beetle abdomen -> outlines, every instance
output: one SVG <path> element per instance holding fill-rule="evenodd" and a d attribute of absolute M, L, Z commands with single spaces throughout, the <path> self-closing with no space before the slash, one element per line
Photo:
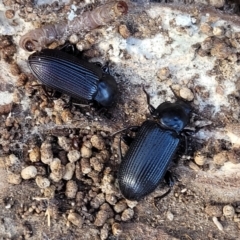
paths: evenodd
<path fill-rule="evenodd" d="M 157 123 L 153 121 L 145 121 L 140 128 L 140 129 L 130 146 L 120 165 L 119 174 L 119 186 L 122 193 L 127 199 L 134 200 L 138 200 L 153 191 L 157 186 L 164 176 L 171 161 L 177 149 L 179 143 L 179 139 L 176 133 L 165 129 L 161 129 Z"/>
<path fill-rule="evenodd" d="M 45 49 L 39 52 L 36 52 L 29 56 L 28 62 L 29 66 L 36 78 L 40 81 L 45 85 L 54 89 L 58 91 L 69 95 L 75 98 L 82 98 L 88 100 L 93 100 L 97 92 L 98 87 L 97 86 L 99 80 L 102 76 L 102 71 L 100 67 L 98 67 L 91 63 L 86 62 L 73 56 L 59 50 Z"/>

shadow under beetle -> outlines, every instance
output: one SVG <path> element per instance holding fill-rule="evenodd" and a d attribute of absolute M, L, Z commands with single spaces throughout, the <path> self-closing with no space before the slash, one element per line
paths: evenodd
<path fill-rule="evenodd" d="M 189 122 L 192 110 L 190 104 L 184 100 L 179 98 L 174 103 L 168 102 L 164 102 L 155 109 L 150 103 L 150 99 L 145 89 L 143 89 L 146 94 L 147 98 L 148 107 L 153 117 L 158 119 L 160 121 L 146 120 L 140 127 L 130 127 L 122 131 L 129 130 L 136 131 L 136 137 L 133 139 L 126 135 L 125 134 L 123 139 L 126 144 L 129 145 L 129 149 L 123 158 L 119 168 L 118 174 L 119 188 L 124 197 L 130 200 L 139 200 L 154 191 L 162 179 L 166 176 L 168 184 L 172 184 L 167 173 L 167 170 L 177 151 L 180 142 L 181 134 L 184 133 L 184 128 Z M 120 154 L 122 158 L 121 147 L 121 143 L 120 146 Z M 120 139 L 120 144 L 121 142 L 122 136 Z"/>
<path fill-rule="evenodd" d="M 82 99 L 90 101 L 96 101 L 102 106 L 106 107 L 111 106 L 115 99 L 117 91 L 117 85 L 115 79 L 110 74 L 105 72 L 97 65 L 78 58 L 60 50 L 56 49 L 44 49 L 39 52 L 36 52 L 30 55 L 28 59 L 28 64 L 35 77 L 46 86 L 77 99 Z"/>

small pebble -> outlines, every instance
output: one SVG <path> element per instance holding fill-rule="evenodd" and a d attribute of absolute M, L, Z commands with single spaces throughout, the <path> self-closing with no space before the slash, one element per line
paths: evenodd
<path fill-rule="evenodd" d="M 63 177 L 65 173 L 65 165 L 64 167 L 61 163 L 61 160 L 57 158 L 54 158 L 50 165 L 51 172 L 50 177 L 54 182 L 59 182 Z"/>
<path fill-rule="evenodd" d="M 119 213 L 124 211 L 127 207 L 126 201 L 124 200 L 120 200 L 122 201 L 117 202 L 114 207 L 115 212 Z"/>
<path fill-rule="evenodd" d="M 40 152 L 41 154 L 41 160 L 44 164 L 48 164 L 49 165 L 53 160 L 53 155 L 52 148 L 51 144 L 47 142 L 43 142 L 41 146 Z"/>
<path fill-rule="evenodd" d="M 119 32 L 121 36 L 125 39 L 129 38 L 131 34 L 130 33 L 130 32 L 127 27 L 127 26 L 123 24 L 119 26 Z"/>
<path fill-rule="evenodd" d="M 8 166 L 13 166 L 19 163 L 19 159 L 13 154 L 11 154 L 6 158 L 5 159 L 7 167 Z"/>
<path fill-rule="evenodd" d="M 78 186 L 76 182 L 72 180 L 71 180 L 69 181 L 68 181 L 66 185 L 66 189 L 65 193 L 66 197 L 71 199 L 76 197 L 77 192 L 78 190 Z"/>
<path fill-rule="evenodd" d="M 123 229 L 122 231 L 122 226 L 118 223 L 113 223 L 112 228 L 112 232 L 114 236 L 118 236 L 122 233 Z"/>
<path fill-rule="evenodd" d="M 66 180 L 71 180 L 73 176 L 75 169 L 75 164 L 73 163 L 70 163 L 66 164 L 65 168 L 65 172 L 63 176 L 63 179 Z"/>
<path fill-rule="evenodd" d="M 50 181 L 48 179 L 41 176 L 37 176 L 36 178 L 36 182 L 39 188 L 44 188 L 42 189 L 49 187 L 50 185 Z"/>
<path fill-rule="evenodd" d="M 235 214 L 235 211 L 233 206 L 229 205 L 225 205 L 223 208 L 223 215 L 228 218 L 233 218 Z"/>
<path fill-rule="evenodd" d="M 25 168 L 21 171 L 21 174 L 22 178 L 26 180 L 28 179 L 35 178 L 37 174 L 37 170 L 36 167 L 32 166 L 29 166 Z"/>
<path fill-rule="evenodd" d="M 109 234 L 108 235 L 109 231 L 109 226 L 106 222 L 101 229 L 100 232 L 100 236 L 101 240 L 106 240 L 107 239 Z"/>
<path fill-rule="evenodd" d="M 81 155 L 79 151 L 75 150 L 70 150 L 72 151 L 69 151 L 67 155 L 68 159 L 71 163 L 75 162 L 80 159 Z"/>
<path fill-rule="evenodd" d="M 76 44 L 78 41 L 79 40 L 77 35 L 76 34 L 72 34 L 69 38 L 70 43 L 72 44 Z"/>
<path fill-rule="evenodd" d="M 194 98 L 194 96 L 192 92 L 189 88 L 184 87 L 180 89 L 179 93 L 180 97 L 187 100 L 188 101 L 192 101 Z"/>
<path fill-rule="evenodd" d="M 70 222 L 76 226 L 80 228 L 82 228 L 82 225 L 84 221 L 83 219 L 79 214 L 75 213 L 70 213 L 67 218 L 69 222 Z"/>
<path fill-rule="evenodd" d="M 206 157 L 204 156 L 200 153 L 196 152 L 194 155 L 194 160 L 197 165 L 202 166 L 204 165 L 206 161 Z"/>
<path fill-rule="evenodd" d="M 69 150 L 70 152 L 71 146 L 71 140 L 63 136 L 62 137 L 58 137 L 58 142 L 59 146 L 61 146 L 64 150 L 68 152 Z"/>
<path fill-rule="evenodd" d="M 90 140 L 92 144 L 92 146 L 99 150 L 103 150 L 105 147 L 105 142 L 103 138 L 101 136 L 97 135 L 93 135 Z"/>
<path fill-rule="evenodd" d="M 127 221 L 133 218 L 134 214 L 134 211 L 132 209 L 128 208 L 129 209 L 125 209 L 122 214 L 121 217 L 122 221 Z"/>
<path fill-rule="evenodd" d="M 82 158 L 80 163 L 81 165 L 81 169 L 83 174 L 87 174 L 92 171 L 90 164 L 90 160 L 86 158 Z"/>
<path fill-rule="evenodd" d="M 223 231 L 223 227 L 221 223 L 218 221 L 217 217 L 214 216 L 212 219 L 214 223 L 218 228 L 220 231 Z"/>
<path fill-rule="evenodd" d="M 109 214 L 108 216 L 108 212 L 104 210 L 101 210 L 97 213 L 96 218 L 94 224 L 94 225 L 99 226 L 99 227 L 105 225 L 103 224 L 107 221 Z"/>
<path fill-rule="evenodd" d="M 87 147 L 84 145 L 83 145 L 81 149 L 81 156 L 84 158 L 90 158 L 92 155 L 92 149 Z"/>
<path fill-rule="evenodd" d="M 169 221 L 173 221 L 174 217 L 174 215 L 169 211 L 167 211 L 167 215 L 166 213 L 167 218 Z"/>
<path fill-rule="evenodd" d="M 223 165 L 227 160 L 227 156 L 226 151 L 223 151 L 219 153 L 215 155 L 214 154 L 213 161 L 214 163 L 218 165 Z"/>
<path fill-rule="evenodd" d="M 163 80 L 161 81 L 165 80 L 170 77 L 170 71 L 168 67 L 164 67 L 164 68 L 159 69 L 157 73 L 157 77 L 161 80 Z"/>
<path fill-rule="evenodd" d="M 29 154 L 29 158 L 31 162 L 36 162 L 40 161 L 40 157 L 41 159 L 40 154 L 40 148 L 36 146 L 35 147 L 31 149 Z"/>
<path fill-rule="evenodd" d="M 6 18 L 10 19 L 14 18 L 15 14 L 15 12 L 14 11 L 9 9 L 10 10 L 6 10 L 5 14 Z"/>
<path fill-rule="evenodd" d="M 198 165 L 191 161 L 189 163 L 189 167 L 195 171 L 199 171 L 200 169 Z"/>

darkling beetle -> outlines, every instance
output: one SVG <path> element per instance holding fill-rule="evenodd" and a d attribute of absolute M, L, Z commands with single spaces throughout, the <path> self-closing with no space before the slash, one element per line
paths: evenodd
<path fill-rule="evenodd" d="M 97 65 L 78 58 L 60 50 L 56 49 L 44 49 L 39 52 L 36 52 L 30 55 L 28 59 L 28 64 L 35 77 L 46 86 L 77 99 L 83 99 L 97 102 L 102 106 L 106 107 L 111 106 L 115 99 L 117 91 L 117 85 L 115 79 L 110 74 L 106 73 Z"/>
<path fill-rule="evenodd" d="M 175 155 L 179 145 L 181 136 L 184 131 L 185 126 L 189 123 L 192 108 L 188 102 L 178 97 L 174 103 L 168 102 L 163 102 L 155 109 L 150 103 L 150 98 L 144 88 L 143 89 L 147 97 L 148 108 L 153 117 L 158 119 L 160 121 L 147 120 L 139 127 L 130 127 L 121 131 L 129 130 L 136 131 L 136 136 L 134 139 L 125 134 L 123 139 L 126 144 L 129 145 L 129 149 L 123 158 L 119 168 L 118 175 L 119 187 L 121 192 L 126 199 L 133 200 L 139 200 L 154 191 L 164 176 L 166 180 L 171 186 L 172 182 L 167 171 L 170 164 Z M 121 147 L 121 136 L 119 145 L 120 149 L 120 155 L 122 158 Z M 173 92 L 175 96 L 177 95 Z"/>

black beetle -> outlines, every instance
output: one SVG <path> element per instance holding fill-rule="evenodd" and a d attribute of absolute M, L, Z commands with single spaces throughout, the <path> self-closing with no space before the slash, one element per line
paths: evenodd
<path fill-rule="evenodd" d="M 165 102 L 161 104 L 155 109 L 150 103 L 149 96 L 145 90 L 144 91 L 147 96 L 147 100 L 150 112 L 153 116 L 159 119 L 159 122 L 151 120 L 146 120 L 139 128 L 133 127 L 128 128 L 137 131 L 136 136 L 133 140 L 126 135 L 125 142 L 129 143 L 129 149 L 123 158 L 119 168 L 118 175 L 119 187 L 124 197 L 130 200 L 139 200 L 150 193 L 153 192 L 160 182 L 165 176 L 170 163 L 174 157 L 179 145 L 182 131 L 189 122 L 190 117 L 192 110 L 190 104 L 183 100 L 178 98 L 178 99 L 175 103 Z"/>
<path fill-rule="evenodd" d="M 100 67 L 92 63 L 83 60 L 69 54 L 65 52 L 55 49 L 46 49 L 36 52 L 30 55 L 28 59 L 28 64 L 32 72 L 36 78 L 46 86 L 77 99 L 94 100 L 103 106 L 108 107 L 114 102 L 117 91 L 117 85 L 115 80 L 110 74 L 104 73 Z"/>

